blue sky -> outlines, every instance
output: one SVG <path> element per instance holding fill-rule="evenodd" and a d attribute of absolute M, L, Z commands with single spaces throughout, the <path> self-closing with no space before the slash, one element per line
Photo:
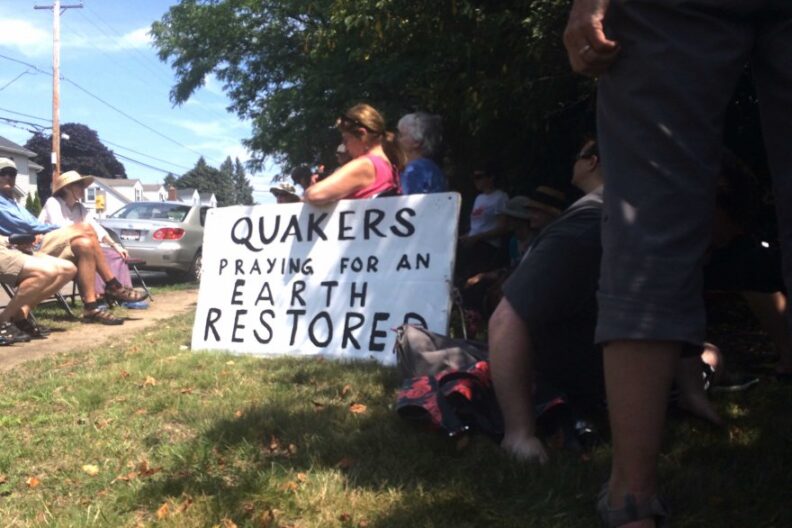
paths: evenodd
<path fill-rule="evenodd" d="M 61 0 L 62 5 L 83 3 L 83 9 L 67 9 L 61 17 L 61 76 L 79 85 L 94 97 L 65 81 L 61 82 L 60 123 L 78 122 L 96 130 L 107 146 L 117 153 L 178 175 L 192 168 L 201 154 L 215 168 L 228 156 L 245 161 L 250 155 L 240 141 L 250 135 L 250 124 L 225 110 L 229 103 L 218 80 L 212 78 L 182 106 L 174 108 L 168 96 L 175 79 L 170 67 L 158 59 L 147 34 L 152 23 L 160 18 L 176 0 Z M 46 126 L 50 123 L 18 114 L 48 119 L 52 117 L 52 77 L 9 59 L 31 64 L 46 72 L 52 72 L 52 11 L 34 9 L 34 5 L 52 5 L 48 0 L 0 0 L 0 56 L 0 104 L 0 117 L 28 121 Z M 149 183 L 161 182 L 165 173 L 121 158 L 128 176 Z M 258 202 L 270 202 L 269 182 L 278 167 L 270 166 L 262 174 L 250 175 Z M 23 145 L 31 133 L 0 120 L 0 135 Z M 140 121 L 144 127 L 101 102 L 97 98 Z"/>

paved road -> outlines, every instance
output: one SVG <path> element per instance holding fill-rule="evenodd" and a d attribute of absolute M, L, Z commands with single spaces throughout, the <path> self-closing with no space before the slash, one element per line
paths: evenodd
<path fill-rule="evenodd" d="M 148 310 L 127 310 L 128 318 L 123 325 L 116 326 L 88 325 L 78 325 L 66 331 L 53 333 L 47 340 L 34 340 L 28 343 L 17 344 L 0 348 L 0 372 L 10 370 L 22 363 L 77 349 L 95 346 L 127 334 L 139 333 L 143 329 L 155 325 L 158 321 L 194 310 L 196 305 L 198 289 L 192 289 L 156 294 Z"/>

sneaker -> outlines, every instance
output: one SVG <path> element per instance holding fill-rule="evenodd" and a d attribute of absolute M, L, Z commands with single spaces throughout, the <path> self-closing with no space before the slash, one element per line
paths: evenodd
<path fill-rule="evenodd" d="M 14 321 L 14 325 L 22 332 L 30 336 L 34 339 L 43 339 L 49 336 L 51 329 L 41 326 L 34 322 L 28 319 L 21 319 L 23 320 Z"/>
<path fill-rule="evenodd" d="M 97 323 L 107 325 L 119 325 L 123 324 L 124 320 L 114 316 L 109 310 L 97 309 L 99 308 L 90 311 L 86 311 L 83 315 L 82 321 L 85 323 Z"/>
<path fill-rule="evenodd" d="M 0 338 L 8 344 L 11 344 L 19 342 L 31 342 L 32 336 L 20 330 L 13 322 L 6 322 L 0 323 Z"/>
<path fill-rule="evenodd" d="M 138 301 L 136 302 L 128 302 L 122 303 L 122 306 L 128 309 L 148 309 L 150 304 L 146 301 Z"/>

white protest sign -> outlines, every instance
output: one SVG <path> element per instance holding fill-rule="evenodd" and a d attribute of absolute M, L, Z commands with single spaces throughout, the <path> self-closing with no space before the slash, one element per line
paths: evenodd
<path fill-rule="evenodd" d="M 211 209 L 207 216 L 204 237 L 202 275 L 192 339 L 193 350 L 215 349 L 255 355 L 322 355 L 335 358 L 374 359 L 384 364 L 393 364 L 395 333 L 390 330 L 406 322 L 420 323 L 439 333 L 447 332 L 460 200 L 456 192 L 363 200 L 344 200 L 322 208 L 306 204 L 281 204 Z"/>

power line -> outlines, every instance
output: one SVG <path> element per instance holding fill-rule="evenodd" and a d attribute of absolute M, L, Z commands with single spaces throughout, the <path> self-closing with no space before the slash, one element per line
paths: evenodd
<path fill-rule="evenodd" d="M 183 166 L 168 160 L 161 159 L 156 157 L 110 141 L 102 138 L 100 138 L 100 142 L 108 144 L 121 149 L 126 150 L 145 157 L 171 165 L 184 170 L 191 170 L 190 167 Z M 51 123 L 51 119 L 48 119 L 21 113 L 6 109 L 0 107 L 0 111 L 3 111 L 18 115 Z M 7 121 L 14 121 L 19 123 L 23 123 L 39 127 L 43 130 L 49 128 L 43 126 L 2 117 L 0 115 L 0 119 Z"/>
<path fill-rule="evenodd" d="M 87 95 L 93 98 L 144 128 L 157 135 L 193 153 L 211 160 L 217 163 L 217 160 L 210 158 L 202 153 L 189 147 L 149 126 L 135 118 L 79 85 L 73 81 L 61 75 L 62 80 L 70 84 Z M 52 73 L 42 70 L 36 66 L 0 53 L 1 58 L 30 67 L 41 73 L 52 76 Z"/>
<path fill-rule="evenodd" d="M 0 121 L 5 122 L 7 125 L 33 133 L 39 133 L 49 128 L 34 123 L 8 118 L 0 116 Z M 113 151 L 113 155 L 133 163 L 167 174 L 173 173 L 173 171 L 161 168 Z M 151 158 L 189 171 L 192 169 L 139 152 L 113 143 L 105 140 L 100 140 L 100 142 L 105 143 Z M 91 148 L 87 144 L 76 140 L 70 139 L 68 144 L 73 147 L 89 150 Z M 26 125 L 34 128 L 29 128 L 19 125 Z"/>

